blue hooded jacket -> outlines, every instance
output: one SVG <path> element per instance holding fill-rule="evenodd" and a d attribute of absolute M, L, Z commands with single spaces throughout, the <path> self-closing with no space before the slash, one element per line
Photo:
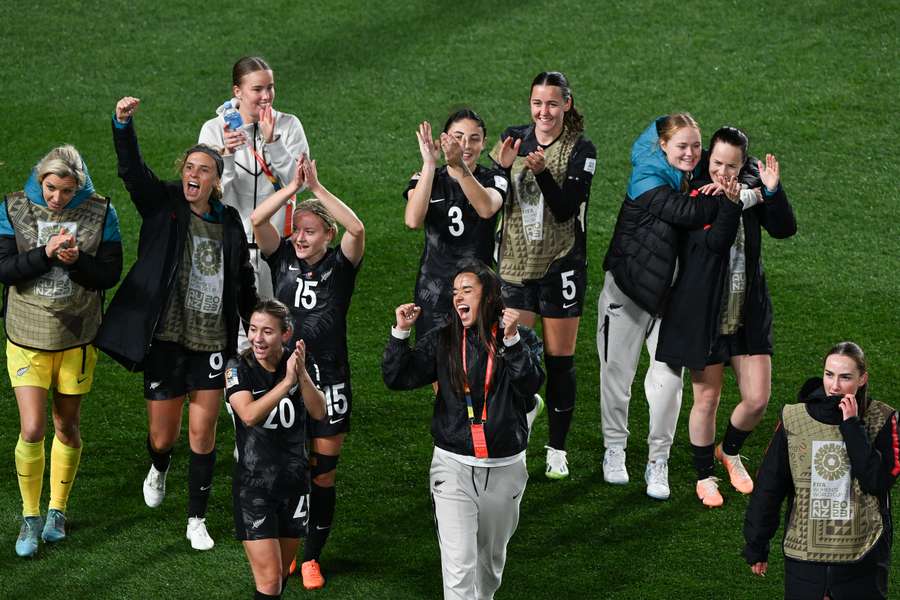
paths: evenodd
<path fill-rule="evenodd" d="M 108 208 L 102 239 L 103 242 L 121 242 L 121 237 L 117 213 L 111 203 Z M 96 192 L 86 165 L 83 161 L 82 166 L 85 176 L 85 184 L 77 190 L 75 195 L 62 211 L 75 208 Z M 25 194 L 31 202 L 40 206 L 47 206 L 43 196 L 41 184 L 37 178 L 36 170 L 32 169 L 24 188 Z M 8 219 L 7 212 L 4 205 L 0 213 L 0 236 L 14 237 L 15 233 L 12 226 Z"/>
<path fill-rule="evenodd" d="M 671 186 L 675 191 L 680 189 L 683 172 L 671 165 L 659 145 L 659 138 L 657 130 L 658 123 L 667 117 L 663 116 L 653 121 L 641 135 L 637 138 L 632 147 L 631 160 L 633 167 L 628 186 L 627 193 L 628 197 L 633 200 L 649 190 L 665 185 Z"/>

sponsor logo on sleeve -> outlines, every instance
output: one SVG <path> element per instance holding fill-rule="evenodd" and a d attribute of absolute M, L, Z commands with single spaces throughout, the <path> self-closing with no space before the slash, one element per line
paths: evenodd
<path fill-rule="evenodd" d="M 596 166 L 596 159 L 592 158 L 585 159 L 584 171 L 594 174 Z"/>
<path fill-rule="evenodd" d="M 495 187 L 500 190 L 506 192 L 508 187 L 508 183 L 506 178 L 502 176 L 494 175 L 494 181 Z"/>
<path fill-rule="evenodd" d="M 229 389 L 239 384 L 238 371 L 237 367 L 232 367 L 225 370 L 225 380 L 226 388 Z"/>

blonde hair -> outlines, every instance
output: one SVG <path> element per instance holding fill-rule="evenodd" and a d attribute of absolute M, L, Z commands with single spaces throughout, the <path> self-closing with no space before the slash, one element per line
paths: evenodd
<path fill-rule="evenodd" d="M 35 167 L 38 182 L 42 183 L 45 178 L 51 174 L 61 178 L 72 177 L 76 181 L 78 189 L 84 188 L 86 180 L 84 162 L 79 152 L 74 146 L 66 144 L 53 149 L 39 161 Z"/>
<path fill-rule="evenodd" d="M 302 212 L 307 212 L 315 215 L 323 221 L 326 231 L 331 230 L 335 238 L 338 233 L 337 222 L 320 201 L 315 199 L 309 199 L 300 202 L 295 205 L 293 216 L 293 229 L 297 228 L 296 223 L 298 215 Z"/>
<path fill-rule="evenodd" d="M 657 132 L 660 143 L 665 142 L 667 143 L 678 130 L 686 127 L 690 127 L 700 131 L 700 126 L 691 114 L 686 112 L 676 113 L 668 115 L 657 123 Z"/>

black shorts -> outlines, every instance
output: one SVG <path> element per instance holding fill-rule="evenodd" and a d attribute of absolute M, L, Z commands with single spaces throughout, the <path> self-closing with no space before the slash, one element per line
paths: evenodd
<path fill-rule="evenodd" d="M 224 356 L 222 352 L 193 351 L 173 342 L 154 340 L 145 362 L 144 373 L 144 397 L 149 400 L 161 400 L 179 397 L 195 390 L 209 390 L 224 389 Z"/>
<path fill-rule="evenodd" d="M 522 285 L 502 282 L 502 296 L 505 307 L 531 311 L 543 317 L 556 318 L 578 317 L 582 315 L 584 297 L 587 284 L 587 272 L 584 266 L 577 268 L 563 268 L 547 274 L 538 280 L 525 280 Z"/>
<path fill-rule="evenodd" d="M 710 353 L 706 361 L 706 365 L 725 364 L 730 364 L 731 357 L 750 354 L 746 343 L 746 335 L 742 326 L 734 334 L 724 335 L 718 335 L 711 347 Z"/>
<path fill-rule="evenodd" d="M 307 492 L 300 490 L 277 494 L 263 488 L 241 486 L 235 479 L 232 488 L 234 521 L 236 538 L 241 541 L 284 538 L 302 538 L 306 536 L 309 520 L 309 496 Z"/>
<path fill-rule="evenodd" d="M 352 390 L 349 380 L 343 383 L 329 384 L 321 384 L 321 388 L 325 396 L 326 413 L 322 420 L 317 421 L 308 416 L 308 427 L 309 437 L 314 438 L 327 437 L 349 432 L 352 406 Z"/>

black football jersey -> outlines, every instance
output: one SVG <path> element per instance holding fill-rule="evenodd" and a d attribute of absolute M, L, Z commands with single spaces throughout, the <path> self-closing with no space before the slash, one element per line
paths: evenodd
<path fill-rule="evenodd" d="M 295 489 L 307 489 L 307 477 L 308 461 L 306 423 L 307 415 L 299 384 L 292 387 L 288 396 L 280 400 L 263 421 L 254 426 L 247 427 L 235 413 L 234 421 L 238 459 L 235 466 L 235 477 L 241 485 L 269 490 Z M 230 401 L 232 395 L 241 391 L 249 391 L 255 401 L 263 396 L 285 377 L 286 366 L 291 352 L 287 348 L 275 372 L 270 372 L 262 368 L 250 352 L 228 360 L 225 373 L 225 389 L 226 401 Z M 311 356 L 307 353 L 306 368 L 314 382 L 318 385 L 318 370 Z"/>
<path fill-rule="evenodd" d="M 266 258 L 272 272 L 275 297 L 289 307 L 294 321 L 294 341 L 303 339 L 309 352 L 315 356 L 320 369 L 322 383 L 329 384 L 349 381 L 349 366 L 347 346 L 346 319 L 355 285 L 356 275 L 360 265 L 354 266 L 343 253 L 339 245 L 328 249 L 325 255 L 316 265 L 311 267 L 304 261 L 298 259 L 289 238 L 285 238 L 275 253 Z"/>
<path fill-rule="evenodd" d="M 428 208 L 424 221 L 425 241 L 416 285 L 415 302 L 430 312 L 444 313 L 450 311 L 452 284 L 450 280 L 460 260 L 475 257 L 488 265 L 493 265 L 494 242 L 498 213 L 488 219 L 481 218 L 469 202 L 458 182 L 449 175 L 447 167 L 443 166 L 435 171 Z M 509 185 L 503 170 L 485 168 L 478 165 L 473 174 L 483 187 L 497 190 L 505 202 Z M 410 181 L 404 193 L 406 199 L 419 181 L 418 172 Z"/>

